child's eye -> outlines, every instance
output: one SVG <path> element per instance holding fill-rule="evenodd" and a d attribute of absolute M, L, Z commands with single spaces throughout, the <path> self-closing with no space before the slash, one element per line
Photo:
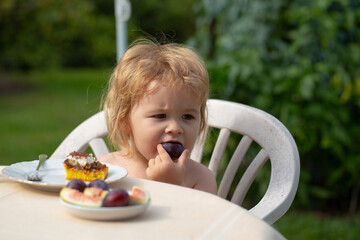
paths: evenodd
<path fill-rule="evenodd" d="M 161 119 L 166 118 L 166 114 L 156 114 L 152 116 L 155 118 Z"/>
<path fill-rule="evenodd" d="M 190 120 L 195 118 L 193 115 L 189 114 L 184 114 L 182 117 L 183 119 Z"/>

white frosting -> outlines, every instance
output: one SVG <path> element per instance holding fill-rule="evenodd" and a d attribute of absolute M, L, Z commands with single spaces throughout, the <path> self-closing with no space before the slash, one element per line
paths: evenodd
<path fill-rule="evenodd" d="M 83 167 L 87 164 L 91 164 L 95 162 L 96 160 L 91 153 L 90 156 L 84 157 L 74 156 L 70 155 L 66 158 L 68 161 L 70 165 L 74 166 L 79 165 Z"/>

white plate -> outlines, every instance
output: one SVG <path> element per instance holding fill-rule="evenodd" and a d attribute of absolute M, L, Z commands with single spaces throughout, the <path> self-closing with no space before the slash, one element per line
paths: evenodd
<path fill-rule="evenodd" d="M 66 175 L 65 170 L 63 166 L 63 159 L 50 159 L 45 161 L 41 167 L 39 172 L 42 177 L 42 181 L 31 181 L 27 180 L 27 176 L 33 171 L 35 170 L 38 164 L 39 160 L 30 161 L 26 162 L 22 162 L 16 163 L 4 168 L 1 173 L 6 176 L 15 181 L 26 184 L 38 189 L 48 191 L 59 191 L 67 184 L 68 180 L 64 180 Z M 118 181 L 123 178 L 127 176 L 127 170 L 121 167 L 106 163 L 109 168 L 109 172 L 108 176 L 105 180 L 106 183 L 110 184 Z"/>
<path fill-rule="evenodd" d="M 150 204 L 151 200 L 150 199 L 144 204 L 134 205 L 119 207 L 102 207 L 96 208 L 88 207 L 84 207 L 72 204 L 66 202 L 60 198 L 61 203 L 69 213 L 77 217 L 93 220 L 101 220 L 105 221 L 126 219 L 135 217 L 143 213 L 147 209 Z"/>

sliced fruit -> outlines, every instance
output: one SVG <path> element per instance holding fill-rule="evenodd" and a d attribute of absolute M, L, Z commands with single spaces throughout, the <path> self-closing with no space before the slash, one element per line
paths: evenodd
<path fill-rule="evenodd" d="M 109 191 L 98 188 L 92 187 L 88 187 L 82 192 L 77 189 L 67 187 L 63 187 L 60 192 L 60 196 L 62 200 L 71 204 L 87 207 L 95 207 L 93 208 L 102 207 L 119 207 L 123 206 L 132 205 L 144 204 L 148 202 L 150 198 L 148 193 L 144 190 L 138 186 L 134 186 L 130 192 L 123 189 L 114 189 Z"/>
<path fill-rule="evenodd" d="M 102 199 L 103 199 L 108 192 L 109 191 L 93 187 L 87 187 L 89 188 L 85 188 L 84 193 L 83 191 L 84 195 L 91 197 L 98 197 Z"/>
<path fill-rule="evenodd" d="M 137 186 L 133 186 L 132 190 L 129 195 L 130 199 L 130 204 L 133 205 L 138 204 L 142 204 L 146 203 L 149 199 L 149 196 L 147 192 L 143 189 Z"/>
<path fill-rule="evenodd" d="M 60 195 L 61 199 L 69 203 L 81 206 L 92 207 L 101 207 L 102 201 L 102 194 L 97 192 L 94 195 L 95 191 L 90 190 L 89 191 L 87 187 L 84 191 L 85 192 L 86 190 L 87 194 L 85 194 L 76 189 L 73 189 L 65 187 L 61 189 Z M 97 190 L 99 189 L 93 188 Z"/>

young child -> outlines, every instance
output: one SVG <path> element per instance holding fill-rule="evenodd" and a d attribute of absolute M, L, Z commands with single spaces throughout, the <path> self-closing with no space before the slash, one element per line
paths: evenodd
<path fill-rule="evenodd" d="M 209 87 L 208 75 L 204 64 L 197 54 L 189 48 L 178 44 L 166 44 L 162 45 L 149 41 L 139 41 L 129 48 L 115 69 L 110 80 L 107 94 L 104 100 L 104 107 L 110 139 L 119 151 L 110 153 L 103 156 L 98 160 L 127 168 L 128 176 L 170 183 L 213 193 L 217 193 L 217 185 L 213 173 L 205 166 L 188 158 L 197 138 L 206 127 L 206 102 L 208 97 Z M 173 142 L 180 143 L 185 149 L 177 160 L 173 160 L 160 143 Z"/>

